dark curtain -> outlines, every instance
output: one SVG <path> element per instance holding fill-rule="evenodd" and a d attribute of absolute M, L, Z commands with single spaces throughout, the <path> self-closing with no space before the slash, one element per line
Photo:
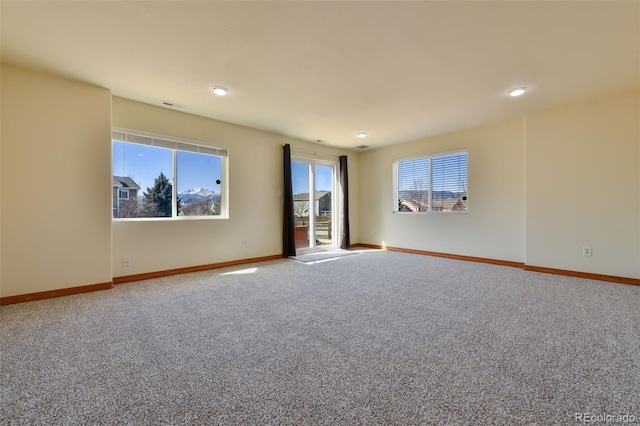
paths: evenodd
<path fill-rule="evenodd" d="M 348 181 L 347 156 L 339 156 L 340 166 L 340 184 L 342 191 L 342 207 L 340 218 L 340 227 L 341 231 L 339 244 L 341 249 L 346 249 L 350 247 L 349 215 L 349 205 L 348 198 L 349 200 Z"/>
<path fill-rule="evenodd" d="M 294 226 L 293 195 L 291 168 L 291 160 L 290 145 L 285 143 L 284 148 L 284 166 L 283 173 L 284 171 L 283 206 L 283 257 L 296 256 Z"/>

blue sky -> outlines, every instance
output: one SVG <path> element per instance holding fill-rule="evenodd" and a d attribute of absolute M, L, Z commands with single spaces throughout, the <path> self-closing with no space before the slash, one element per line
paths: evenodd
<path fill-rule="evenodd" d="M 149 187 L 153 186 L 155 178 L 162 172 L 170 179 L 172 179 L 172 150 L 145 145 L 113 141 L 113 174 L 119 176 L 129 176 L 140 186 L 143 192 Z M 221 162 L 219 157 L 210 155 L 179 151 L 177 155 L 177 165 L 178 177 L 177 188 L 178 192 L 201 187 L 219 191 L 221 186 L 215 183 L 216 179 L 221 179 Z"/>
<path fill-rule="evenodd" d="M 309 164 L 292 161 L 292 170 L 293 194 L 305 193 L 309 193 Z M 318 165 L 316 168 L 316 191 L 331 191 L 332 187 L 332 167 Z"/>
<path fill-rule="evenodd" d="M 221 185 L 214 182 L 218 179 L 221 179 L 221 158 L 216 156 L 182 151 L 177 151 L 177 165 L 178 177 L 177 186 L 178 192 L 199 187 L 207 188 L 216 191 L 220 191 Z"/>

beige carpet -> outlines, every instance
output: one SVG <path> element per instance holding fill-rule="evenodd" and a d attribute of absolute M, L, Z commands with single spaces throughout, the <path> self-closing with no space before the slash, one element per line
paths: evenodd
<path fill-rule="evenodd" d="M 640 287 L 528 272 L 513 268 L 399 253 L 370 250 L 324 262 L 307 264 L 285 259 L 121 285 L 112 290 L 1 307 L 0 423 L 4 425 L 113 424 L 292 424 L 396 424 L 507 425 L 520 424 L 575 424 L 575 413 L 640 416 Z"/>

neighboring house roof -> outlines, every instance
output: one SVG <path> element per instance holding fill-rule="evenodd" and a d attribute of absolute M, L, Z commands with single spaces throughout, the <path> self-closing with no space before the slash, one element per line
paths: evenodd
<path fill-rule="evenodd" d="M 139 185 L 131 178 L 129 177 L 113 176 L 113 187 L 133 189 L 137 190 L 141 189 Z"/>
<path fill-rule="evenodd" d="M 420 202 L 416 200 L 400 200 L 399 203 L 399 211 L 409 211 L 414 212 L 425 211 L 427 206 L 426 207 L 426 203 Z"/>
<path fill-rule="evenodd" d="M 452 211 L 465 210 L 466 208 L 465 203 L 461 200 L 432 200 L 432 209 L 436 210 L 447 211 Z M 426 211 L 426 203 L 415 200 L 408 200 L 401 199 L 399 202 L 399 211 L 412 211 L 410 212 Z"/>
<path fill-rule="evenodd" d="M 444 211 L 461 210 L 463 209 L 463 205 L 461 201 L 457 200 L 432 200 L 432 209 L 439 209 Z"/>
<path fill-rule="evenodd" d="M 309 199 L 309 193 L 300 193 L 293 196 L 293 200 L 296 201 L 308 201 Z M 316 200 L 320 199 L 328 194 L 330 195 L 332 193 L 329 191 L 320 191 L 316 192 Z"/>

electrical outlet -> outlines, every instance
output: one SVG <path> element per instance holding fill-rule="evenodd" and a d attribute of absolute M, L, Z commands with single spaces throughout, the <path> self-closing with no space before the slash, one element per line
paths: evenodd
<path fill-rule="evenodd" d="M 247 246 L 247 242 L 245 239 L 243 242 L 243 246 L 247 247 L 245 246 Z"/>
<path fill-rule="evenodd" d="M 123 257 L 122 260 L 122 266 L 125 267 L 129 267 L 130 265 L 130 258 L 128 257 Z"/>
<path fill-rule="evenodd" d="M 592 248 L 589 246 L 583 246 L 582 249 L 582 255 L 586 257 L 591 257 L 592 255 Z"/>

